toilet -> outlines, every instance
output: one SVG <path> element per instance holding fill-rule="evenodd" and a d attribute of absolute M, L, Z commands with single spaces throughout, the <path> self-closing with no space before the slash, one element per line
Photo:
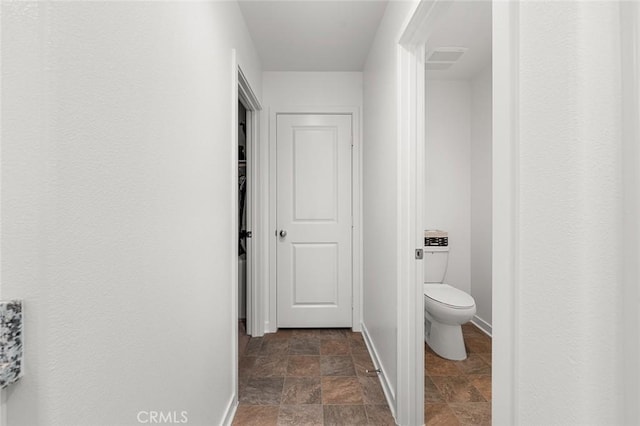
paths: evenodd
<path fill-rule="evenodd" d="M 425 332 L 425 341 L 434 352 L 444 358 L 452 360 L 464 360 L 467 356 L 464 343 L 461 326 L 471 320 L 476 312 L 476 305 L 472 296 L 463 291 L 444 283 L 448 260 L 449 250 L 448 245 L 434 246 L 425 245 L 424 250 L 424 286 Z"/>

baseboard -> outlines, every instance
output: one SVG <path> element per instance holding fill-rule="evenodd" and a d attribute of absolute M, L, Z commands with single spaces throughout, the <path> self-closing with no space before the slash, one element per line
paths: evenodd
<path fill-rule="evenodd" d="M 226 426 L 231 426 L 233 422 L 238 406 L 238 399 L 236 393 L 234 392 L 227 406 L 221 425 Z"/>
<path fill-rule="evenodd" d="M 492 337 L 492 325 L 485 321 L 481 318 L 479 316 L 475 315 L 471 322 L 473 324 L 490 337 Z"/>
<path fill-rule="evenodd" d="M 273 330 L 270 321 L 265 321 L 264 326 L 264 330 L 263 334 L 272 333 L 273 333 L 277 332 L 278 328 L 274 325 Z"/>
<path fill-rule="evenodd" d="M 373 343 L 370 337 L 367 329 L 364 323 L 361 323 L 361 328 L 365 343 L 370 354 L 375 368 L 380 370 L 380 374 L 378 374 L 387 402 L 395 420 L 396 418 L 396 400 L 395 393 L 389 383 L 387 377 L 388 377 L 383 366 Z"/>

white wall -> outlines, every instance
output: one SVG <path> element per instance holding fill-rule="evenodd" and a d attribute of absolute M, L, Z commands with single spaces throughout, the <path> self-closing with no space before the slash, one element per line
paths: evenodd
<path fill-rule="evenodd" d="M 187 411 L 189 424 L 219 424 L 232 396 L 232 331 L 237 325 L 232 315 L 232 264 L 238 260 L 232 246 L 232 174 L 237 171 L 232 159 L 232 83 L 231 48 L 238 48 L 239 61 L 258 95 L 261 91 L 261 68 L 236 2 L 195 3 L 169 2 L 84 2 L 2 3 L 2 41 L 2 298 L 24 298 L 26 375 L 7 391 L 7 416 L 9 425 L 135 425 L 138 410 Z"/>
<path fill-rule="evenodd" d="M 471 84 L 465 80 L 426 80 L 426 148 L 424 229 L 439 229 L 449 232 L 449 257 L 445 282 L 468 293 L 471 293 L 470 252 L 471 220 L 471 163 Z"/>
<path fill-rule="evenodd" d="M 269 107 L 312 106 L 362 106 L 362 72 L 263 72 L 263 106 L 265 110 Z"/>
<path fill-rule="evenodd" d="M 492 70 L 490 65 L 471 79 L 471 131 L 470 192 L 471 200 L 470 205 L 471 211 L 470 266 L 471 294 L 475 301 L 477 310 L 475 322 L 486 331 L 491 331 L 492 319 L 492 145 Z"/>
<path fill-rule="evenodd" d="M 262 78 L 263 96 L 262 129 L 261 137 L 263 142 L 259 160 L 262 165 L 260 181 L 263 185 L 262 192 L 265 201 L 263 205 L 268 207 L 271 225 L 267 224 L 264 229 L 271 229 L 275 224 L 275 200 L 269 200 L 269 167 L 271 161 L 275 161 L 275 157 L 269 157 L 276 141 L 271 141 L 269 130 L 271 114 L 277 112 L 278 108 L 299 107 L 355 107 L 362 110 L 362 72 L 262 72 Z M 264 332 L 273 332 L 277 331 L 276 312 L 275 245 L 273 241 L 268 250 L 271 254 L 272 263 L 270 270 L 264 276 L 270 276 L 270 280 L 263 283 L 264 300 Z M 271 241 L 272 232 L 268 232 L 265 236 L 267 241 Z M 354 297 L 354 304 L 361 298 L 357 293 Z M 359 293 L 359 286 L 354 282 L 355 289 Z M 353 126 L 362 126 L 360 121 Z"/>
<path fill-rule="evenodd" d="M 397 296 L 400 286 L 398 282 L 397 241 L 398 217 L 397 211 L 398 189 L 398 140 L 397 116 L 398 112 L 397 59 L 398 41 L 405 24 L 417 5 L 413 2 L 391 1 L 388 5 L 365 64 L 364 75 L 363 196 L 363 239 L 364 243 L 363 260 L 364 265 L 363 286 L 363 322 L 379 359 L 386 383 L 395 396 L 397 380 Z"/>

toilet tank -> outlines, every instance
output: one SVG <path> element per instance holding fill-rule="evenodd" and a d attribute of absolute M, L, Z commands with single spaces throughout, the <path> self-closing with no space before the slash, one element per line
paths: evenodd
<path fill-rule="evenodd" d="M 433 246 L 424 246 L 424 283 L 443 283 L 446 272 L 448 261 L 448 254 L 449 250 L 448 246 L 443 247 Z"/>

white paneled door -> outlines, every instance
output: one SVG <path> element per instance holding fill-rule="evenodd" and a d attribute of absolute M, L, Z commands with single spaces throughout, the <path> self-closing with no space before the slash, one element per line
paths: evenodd
<path fill-rule="evenodd" d="M 277 121 L 277 295 L 277 327 L 352 327 L 352 196 L 351 173 L 352 117 L 349 113 L 344 115 L 314 114 L 277 114 Z"/>

